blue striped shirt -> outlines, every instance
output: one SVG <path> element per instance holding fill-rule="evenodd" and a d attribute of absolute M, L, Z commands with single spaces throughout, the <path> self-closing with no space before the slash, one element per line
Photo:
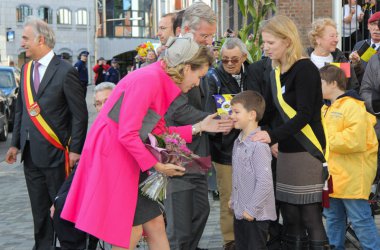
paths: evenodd
<path fill-rule="evenodd" d="M 276 214 L 274 193 L 272 176 L 271 163 L 272 158 L 270 149 L 268 144 L 257 142 L 252 142 L 251 137 L 261 128 L 258 128 L 243 140 L 242 139 L 243 134 L 241 133 L 234 143 L 232 158 L 232 181 L 231 206 L 237 219 L 243 219 L 243 212 L 246 212 L 258 221 L 270 220 L 274 220 L 277 218 Z"/>

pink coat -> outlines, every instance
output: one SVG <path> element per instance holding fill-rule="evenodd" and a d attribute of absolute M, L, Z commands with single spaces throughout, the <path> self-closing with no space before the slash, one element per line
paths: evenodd
<path fill-rule="evenodd" d="M 61 217 L 74 223 L 77 228 L 86 232 L 114 245 L 129 248 L 130 236 L 135 212 L 138 190 L 139 173 L 149 169 L 158 162 L 145 147 L 139 136 L 139 132 L 143 119 L 149 108 L 153 110 L 158 114 L 163 117 L 172 101 L 180 94 L 180 89 L 162 69 L 159 61 L 147 67 L 134 71 L 120 81 L 92 126 L 85 143 L 78 168 L 65 204 Z M 121 106 L 118 124 L 107 116 L 109 112 L 119 98 L 124 92 L 124 98 Z M 192 141 L 191 125 L 180 127 L 172 127 L 168 129 L 178 133 L 188 142 Z M 163 133 L 165 122 L 162 118 L 153 131 L 155 133 Z"/>

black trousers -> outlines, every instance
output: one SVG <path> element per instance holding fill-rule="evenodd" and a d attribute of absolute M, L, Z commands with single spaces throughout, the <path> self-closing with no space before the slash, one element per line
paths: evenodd
<path fill-rule="evenodd" d="M 34 249 L 39 250 L 44 250 L 51 248 L 53 241 L 53 224 L 50 215 L 50 208 L 52 205 L 56 195 L 65 178 L 64 166 L 57 168 L 42 168 L 34 164 L 31 156 L 29 143 L 27 143 L 23 152 L 24 168 L 25 179 L 31 204 L 34 226 L 34 234 L 35 242 Z"/>
<path fill-rule="evenodd" d="M 267 249 L 268 230 L 270 221 L 259 221 L 253 220 L 255 221 L 239 220 L 234 217 L 234 224 L 235 246 L 236 250 L 263 250 Z"/>

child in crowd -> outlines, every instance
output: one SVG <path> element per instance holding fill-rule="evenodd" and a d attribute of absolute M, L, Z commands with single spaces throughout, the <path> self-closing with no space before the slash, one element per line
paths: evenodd
<path fill-rule="evenodd" d="M 343 71 L 338 67 L 331 65 L 327 65 L 320 69 L 322 85 L 323 98 L 330 102 L 322 107 L 322 115 L 325 120 L 325 131 L 329 145 L 329 151 L 328 166 L 333 182 L 333 193 L 330 194 L 330 207 L 324 209 L 324 214 L 326 218 L 326 226 L 329 243 L 337 250 L 345 249 L 346 217 L 350 221 L 363 249 L 380 249 L 380 237 L 377 231 L 368 201 L 372 184 L 376 175 L 378 143 L 374 129 L 376 121 L 375 117 L 367 112 L 365 106 L 364 102 L 357 93 L 353 90 L 346 91 L 346 84 L 347 80 Z"/>
<path fill-rule="evenodd" d="M 232 109 L 232 118 L 234 123 L 234 127 L 242 131 L 234 143 L 232 158 L 232 191 L 229 206 L 234 212 L 234 229 L 236 250 L 249 250 L 253 249 L 257 250 L 266 249 L 266 245 L 268 234 L 268 229 L 270 220 L 276 220 L 275 202 L 271 166 L 271 152 L 268 144 L 259 142 L 252 141 L 251 137 L 260 130 L 257 123 L 262 119 L 265 108 L 265 103 L 264 99 L 259 93 L 252 91 L 245 91 L 236 95 L 231 101 Z"/>

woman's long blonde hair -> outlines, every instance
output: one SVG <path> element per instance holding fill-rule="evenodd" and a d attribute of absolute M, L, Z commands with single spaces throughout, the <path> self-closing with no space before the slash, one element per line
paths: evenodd
<path fill-rule="evenodd" d="M 285 16 L 277 15 L 262 23 L 260 29 L 261 33 L 264 32 L 268 33 L 276 37 L 281 39 L 288 40 L 289 44 L 285 54 L 287 63 L 285 67 L 281 69 L 286 72 L 296 61 L 300 60 L 303 56 L 304 51 L 299 34 L 297 27 L 291 19 Z M 271 64 L 275 67 L 281 65 L 278 60 L 273 60 Z"/>
<path fill-rule="evenodd" d="M 168 66 L 168 62 L 164 59 L 163 58 L 166 73 L 172 78 L 172 80 L 178 84 L 182 84 L 184 77 L 184 72 L 183 72 L 185 65 L 190 65 L 191 69 L 192 70 L 196 70 L 206 65 L 209 66 L 211 65 L 213 61 L 213 57 L 209 49 L 205 46 L 200 46 L 197 52 L 191 59 L 180 64 L 174 67 L 170 67 Z"/>

